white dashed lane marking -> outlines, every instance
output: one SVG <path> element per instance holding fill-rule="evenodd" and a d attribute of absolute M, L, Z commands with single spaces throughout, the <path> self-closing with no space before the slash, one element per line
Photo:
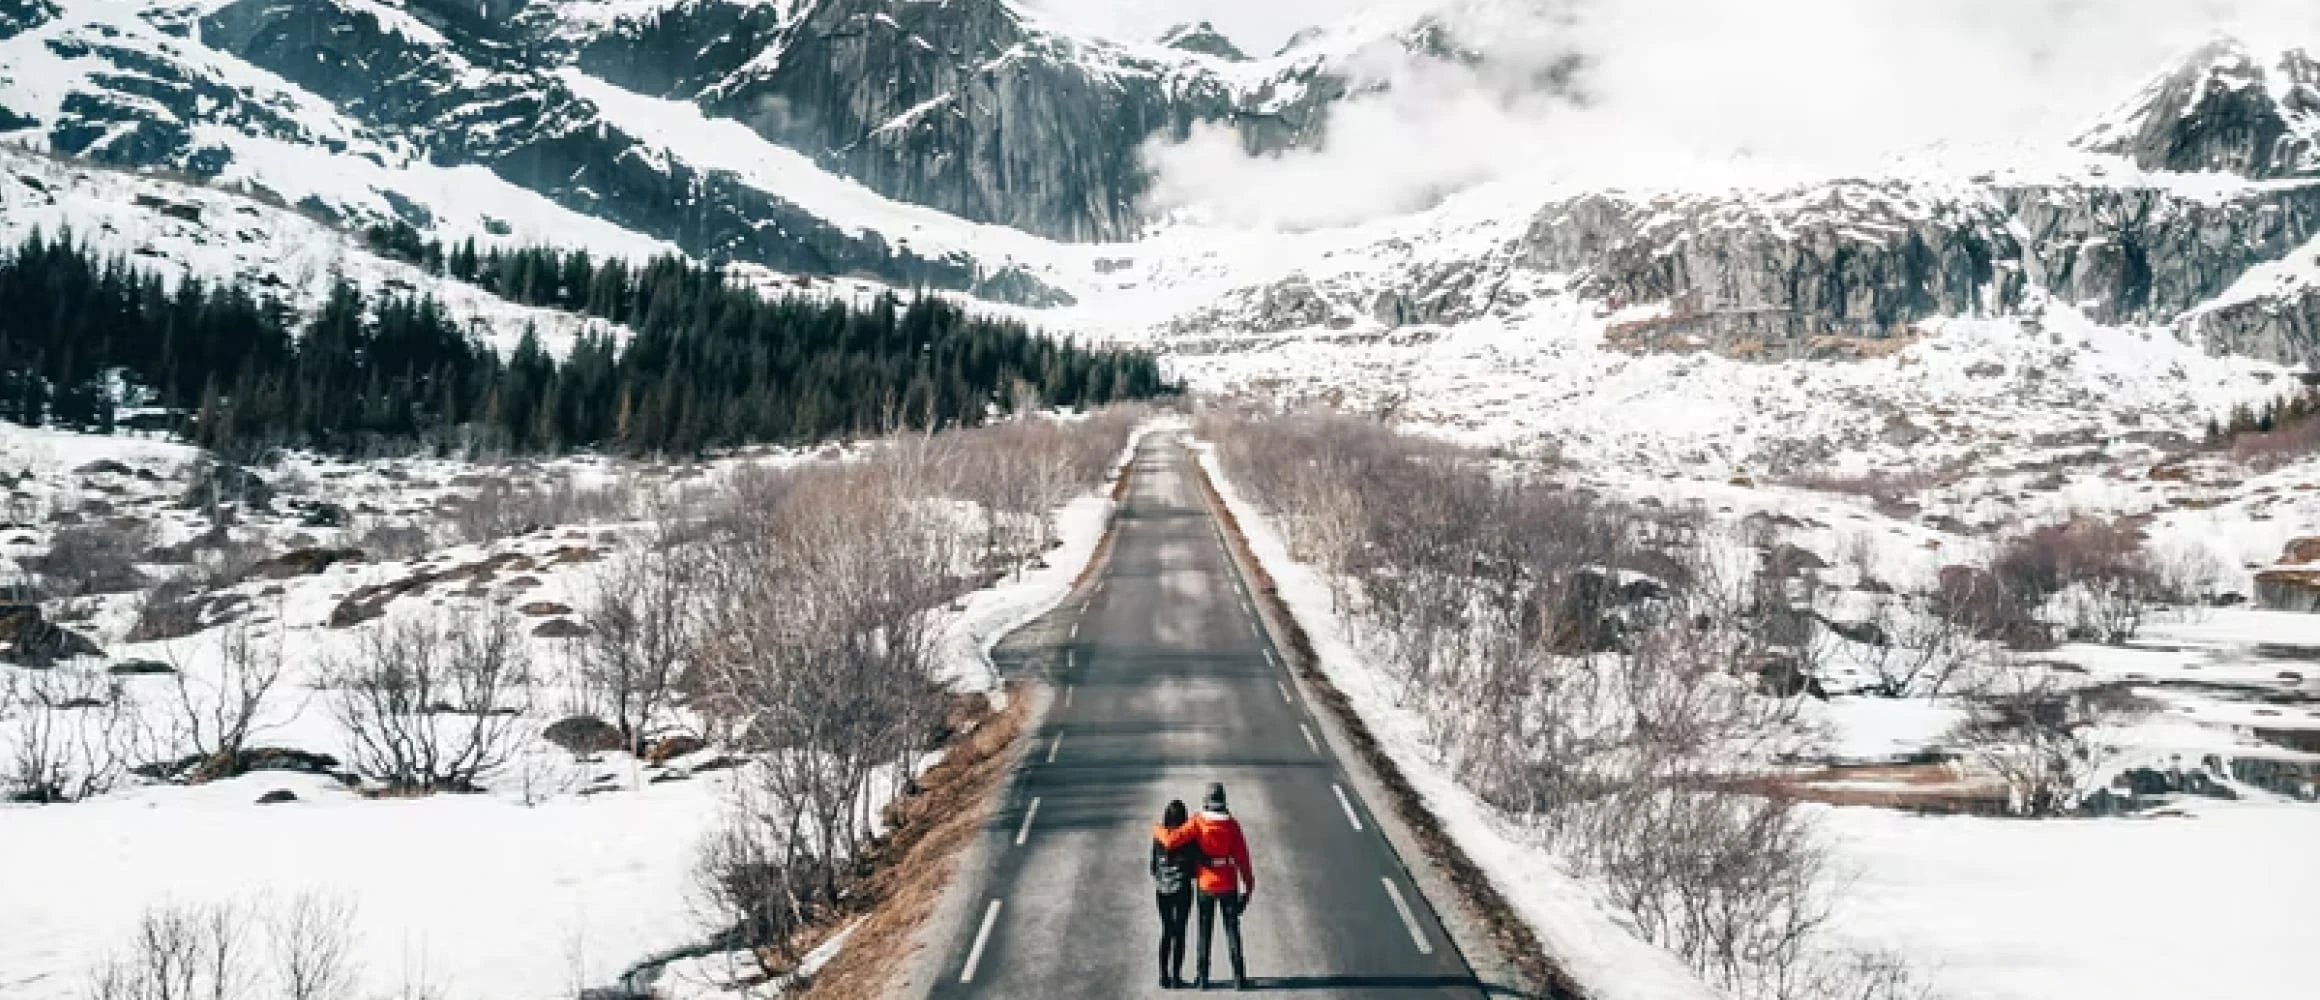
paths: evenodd
<path fill-rule="evenodd" d="M 1034 797 L 1027 808 L 1024 818 L 1015 841 L 1018 846 L 1025 844 L 1031 829 L 1042 799 Z"/>
<path fill-rule="evenodd" d="M 1333 784 L 1332 788 L 1346 816 L 1355 831 L 1362 831 L 1364 827 L 1350 800 L 1341 785 Z"/>
<path fill-rule="evenodd" d="M 972 945 L 959 981 L 963 984 L 972 983 L 976 971 L 993 929 L 1001 908 L 1001 901 L 994 899 L 989 904 L 984 918 Z"/>
<path fill-rule="evenodd" d="M 1300 729 L 1306 742 L 1313 753 L 1318 754 L 1321 752 L 1317 742 L 1310 728 L 1307 724 L 1300 722 Z"/>
<path fill-rule="evenodd" d="M 1380 878 L 1393 905 L 1409 932 L 1414 943 L 1421 954 L 1430 955 L 1434 952 L 1426 935 L 1420 926 L 1413 911 L 1392 878 Z"/>

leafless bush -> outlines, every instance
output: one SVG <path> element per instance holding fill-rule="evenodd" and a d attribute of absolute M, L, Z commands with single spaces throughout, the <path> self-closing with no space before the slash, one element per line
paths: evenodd
<path fill-rule="evenodd" d="M 1760 695 L 1756 678 L 1769 664 L 1803 657 L 1813 621 L 1786 579 L 1761 572 L 1756 547 L 1709 536 L 1694 517 L 1639 510 L 1560 487 L 1474 453 L 1402 436 L 1366 419 L 1323 415 L 1253 418 L 1211 411 L 1201 425 L 1237 487 L 1274 512 L 1298 555 L 1328 571 L 1361 641 L 1396 675 L 1463 784 L 1522 821 L 1604 880 L 1649 938 L 1678 952 L 1712 980 L 1762 996 L 1763 984 L 1800 972 L 1826 913 L 1819 899 L 1827 855 L 1802 814 L 1782 802 L 1717 790 L 1734 769 L 1783 749 L 1794 736 L 1795 698 Z"/>
<path fill-rule="evenodd" d="M 207 605 L 198 585 L 186 577 L 176 576 L 162 581 L 140 595 L 135 606 L 135 618 L 127 637 L 131 642 L 138 642 L 182 638 L 200 630 L 202 609 Z"/>
<path fill-rule="evenodd" d="M 812 907 L 823 887 L 835 878 L 829 861 L 812 855 L 802 825 L 794 814 L 766 813 L 743 807 L 735 809 L 727 821 L 712 832 L 702 846 L 694 869 L 695 890 L 712 917 L 725 929 L 730 946 L 765 949 L 787 961 L 794 961 L 796 933 L 810 921 Z"/>
<path fill-rule="evenodd" d="M 1624 911 L 1635 917 L 1642 937 L 1673 950 L 1714 983 L 1752 995 L 1766 995 L 1758 984 L 1783 977 L 1806 960 L 1814 933 L 1827 921 L 1827 910 L 1816 894 L 1827 866 L 1826 850 L 1787 801 L 1711 791 L 1691 791 L 1639 786 L 1603 802 L 1588 837 L 1588 858 Z"/>
<path fill-rule="evenodd" d="M 388 561 L 408 560 L 423 555 L 435 547 L 435 541 L 425 529 L 417 525 L 377 518 L 372 518 L 359 522 L 354 532 L 352 545 L 372 558 Z"/>
<path fill-rule="evenodd" d="M 350 763 L 361 774 L 397 792 L 473 790 L 482 776 L 507 761 L 517 747 L 517 717 L 528 705 L 531 692 L 529 648 L 515 615 L 496 609 L 458 614 L 443 622 L 408 619 L 392 620 L 365 631 L 357 653 L 332 665 L 333 709 L 350 735 Z"/>
<path fill-rule="evenodd" d="M 1823 470 L 1797 474 L 1782 481 L 1784 485 L 1811 491 L 1863 497 L 1880 506 L 1910 503 L 1917 497 L 1942 485 L 1954 477 L 1954 471 L 1936 467 L 1920 467 L 1900 470 L 1873 470 L 1859 474 L 1842 474 Z"/>
<path fill-rule="evenodd" d="M 267 920 L 268 941 L 276 994 L 282 1000 L 336 1000 L 354 995 L 361 973 L 354 953 L 353 904 L 345 899 L 305 893 L 294 898 L 287 907 L 272 913 Z"/>
<path fill-rule="evenodd" d="M 292 1000 L 338 1000 L 357 995 L 359 976 L 353 957 L 352 908 L 345 901 L 303 894 L 281 909 L 259 912 L 244 904 L 172 905 L 146 909 L 126 944 L 91 969 L 83 995 L 88 1000 L 252 1000 L 261 996 Z"/>
<path fill-rule="evenodd" d="M 109 791 L 125 772 L 129 721 L 135 712 L 121 686 L 107 676 L 58 670 L 37 672 L 15 690 L 17 720 L 6 775 L 17 801 L 41 803 L 75 802 Z"/>
<path fill-rule="evenodd" d="M 146 910 L 130 944 L 92 973 L 86 995 L 91 1000 L 237 1000 L 254 995 L 263 983 L 245 929 L 245 916 L 238 906 L 222 905 L 210 907 L 168 906 Z"/>
<path fill-rule="evenodd" d="M 547 484 L 517 487 L 509 482 L 513 470 L 501 470 L 486 476 L 472 496 L 443 504 L 449 525 L 457 540 L 472 544 L 499 540 L 548 526 L 626 519 L 636 508 L 634 484 L 625 479 L 599 486 L 582 486 L 570 470 L 560 470 Z"/>
<path fill-rule="evenodd" d="M 1903 598 L 1879 603 L 1867 624 L 1874 629 L 1873 641 L 1841 643 L 1841 655 L 1871 678 L 1864 692 L 1886 698 L 1940 695 L 1980 651 L 1964 619 L 1943 614 L 1932 598 Z"/>
<path fill-rule="evenodd" d="M 253 736 L 284 722 L 296 712 L 276 713 L 277 692 L 284 668 L 283 639 L 278 635 L 270 642 L 261 640 L 250 625 L 235 622 L 213 632 L 214 669 L 195 671 L 187 662 L 175 662 L 166 720 L 152 721 L 144 735 L 148 757 L 156 763 L 192 762 L 180 777 L 196 783 L 243 773 L 243 755 Z M 194 681 L 197 673 L 209 679 Z"/>
<path fill-rule="evenodd" d="M 66 597 L 135 591 L 145 585 L 146 577 L 134 564 L 152 544 L 152 523 L 133 519 L 118 519 L 61 527 L 55 532 L 48 553 L 27 561 L 27 566 L 45 580 L 51 596 Z"/>
<path fill-rule="evenodd" d="M 1934 990 L 1922 982 L 1906 958 L 1897 952 L 1866 950 L 1816 952 L 1784 976 L 1766 984 L 1763 995 L 1779 1000 L 1934 1000 Z"/>
<path fill-rule="evenodd" d="M 1980 683 L 1969 715 L 1954 734 L 1954 739 L 2007 785 L 2014 812 L 2032 818 L 2073 813 L 2093 790 L 2093 780 L 2107 770 L 2117 751 L 2099 739 L 2099 728 L 2117 713 L 2084 693 L 2062 689 L 2047 670 L 2031 664 L 2007 663 L 1994 670 Z"/>
<path fill-rule="evenodd" d="M 2062 610 L 2075 635 L 2116 644 L 2133 638 L 2154 602 L 2161 597 L 2163 578 L 2144 549 L 2141 534 L 2112 522 L 2087 517 L 2060 524 L 2039 527 L 2008 540 L 1991 559 L 1990 573 L 2021 607 L 2035 610 L 2066 591 L 2072 596 Z"/>
<path fill-rule="evenodd" d="M 612 561 L 587 594 L 583 616 L 591 632 L 578 643 L 578 682 L 586 709 L 618 727 L 627 750 L 636 753 L 671 696 L 680 674 L 700 644 L 700 569 L 696 550 L 686 548 L 626 549 Z"/>
<path fill-rule="evenodd" d="M 743 828 L 708 851 L 710 868 L 778 871 L 786 882 L 778 908 L 833 903 L 841 896 L 851 859 L 873 826 L 871 783 L 881 773 L 910 775 L 944 706 L 934 682 L 934 610 L 944 606 L 962 585 L 951 574 L 953 524 L 902 498 L 920 489 L 894 480 L 896 468 L 868 464 L 795 472 L 782 490 L 733 497 L 747 509 L 720 516 L 733 532 L 713 545 L 707 567 L 711 641 L 701 650 L 699 705 L 709 710 L 732 741 L 763 755 L 748 792 L 778 829 Z M 729 902 L 733 915 L 758 913 L 772 903 L 736 897 Z M 732 876 L 733 884 L 755 886 L 754 877 Z M 753 928 L 774 918 L 750 917 Z"/>

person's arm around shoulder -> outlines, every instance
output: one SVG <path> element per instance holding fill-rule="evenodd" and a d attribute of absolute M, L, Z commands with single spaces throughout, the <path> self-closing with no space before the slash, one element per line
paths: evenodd
<path fill-rule="evenodd" d="M 1192 840 L 1197 834 L 1196 825 L 1190 821 L 1177 827 L 1171 828 L 1159 825 L 1153 826 L 1153 833 L 1157 849 L 1163 852 L 1176 850 Z"/>

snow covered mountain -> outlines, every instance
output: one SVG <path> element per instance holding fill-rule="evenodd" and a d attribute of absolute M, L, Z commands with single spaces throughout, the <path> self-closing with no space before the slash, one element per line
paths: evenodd
<path fill-rule="evenodd" d="M 1963 376 L 1910 389 L 1928 406 L 2041 400 L 2054 421 L 2094 434 L 2135 426 L 2185 432 L 2231 401 L 2273 391 L 2247 375 L 2320 362 L 2320 64 L 2306 53 L 2220 42 L 2193 52 L 2074 138 L 2062 134 L 2005 170 L 1947 168 L 1931 161 L 1808 183 L 1617 187 L 1499 181 L 1443 190 L 1424 211 L 1352 226 L 1283 233 L 1162 224 L 1152 217 L 1152 144 L 1218 133 L 1259 158 L 1328 149 L 1337 115 L 1406 81 L 1376 67 L 1400 60 L 1466 71 L 1507 55 L 1483 41 L 1504 0 L 1400 0 L 1300 35 L 1279 53 L 1251 58 L 1210 25 L 1185 24 L 1148 43 L 1104 41 L 1060 27 L 1011 0 L 0 0 L 0 134 L 39 150 L 188 178 L 296 209 L 330 232 L 396 219 L 444 238 L 576 246 L 629 256 L 668 249 L 792 273 L 955 292 L 1065 331 L 1158 345 L 1203 386 L 1263 388 L 1377 406 L 1502 438 L 1544 435 L 1585 450 L 1757 468 L 1904 439 L 1873 384 L 1903 384 L 1960 357 L 1959 371 L 2041 371 L 2039 386 Z M 1636 432 L 1605 416 L 1658 400 L 1699 401 L 1686 374 L 1704 365 L 1754 393 L 1697 428 Z M 1584 65 L 1543 46 L 1504 80 L 1583 103 Z M 2106 381 L 2155 365 L 2188 374 L 2121 393 Z M 2099 417 L 2075 401 L 2134 403 Z"/>
<path fill-rule="evenodd" d="M 1316 134 L 1319 106 L 1342 93 L 1326 47 L 1244 67 L 1214 33 L 1128 47 L 1046 29 L 1007 0 L 931 4 L 892 0 L 128 0 L 65 4 L 5 0 L 0 18 L 0 130 L 61 153 L 262 187 L 311 210 L 351 219 L 398 217 L 422 228 L 508 230 L 523 225 L 494 208 L 509 199 L 538 209 L 538 223 L 584 214 L 706 257 L 731 257 L 785 270 L 871 276 L 897 284 L 944 286 L 1040 306 L 1058 297 L 957 251 L 917 251 L 836 207 L 793 192 L 787 176 L 748 176 L 646 134 L 650 127 L 605 105 L 604 90 L 690 105 L 689 112 L 739 125 L 788 152 L 787 175 L 832 171 L 892 200 L 1064 240 L 1119 240 L 1139 231 L 1140 146 L 1153 136 L 1180 137 L 1196 122 L 1230 121 L 1255 151 L 1285 148 Z"/>

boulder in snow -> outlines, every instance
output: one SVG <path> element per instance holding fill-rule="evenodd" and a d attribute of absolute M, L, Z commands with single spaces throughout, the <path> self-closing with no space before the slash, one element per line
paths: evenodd
<path fill-rule="evenodd" d="M 542 738 L 559 747 L 573 753 L 590 753 L 621 749 L 625 742 L 618 728 L 593 715 L 574 715 L 551 724 L 542 731 Z"/>
<path fill-rule="evenodd" d="M 92 640 L 47 621 L 37 604 L 0 604 L 0 660 L 26 667 L 46 667 L 60 660 L 102 655 L 102 651 Z"/>

